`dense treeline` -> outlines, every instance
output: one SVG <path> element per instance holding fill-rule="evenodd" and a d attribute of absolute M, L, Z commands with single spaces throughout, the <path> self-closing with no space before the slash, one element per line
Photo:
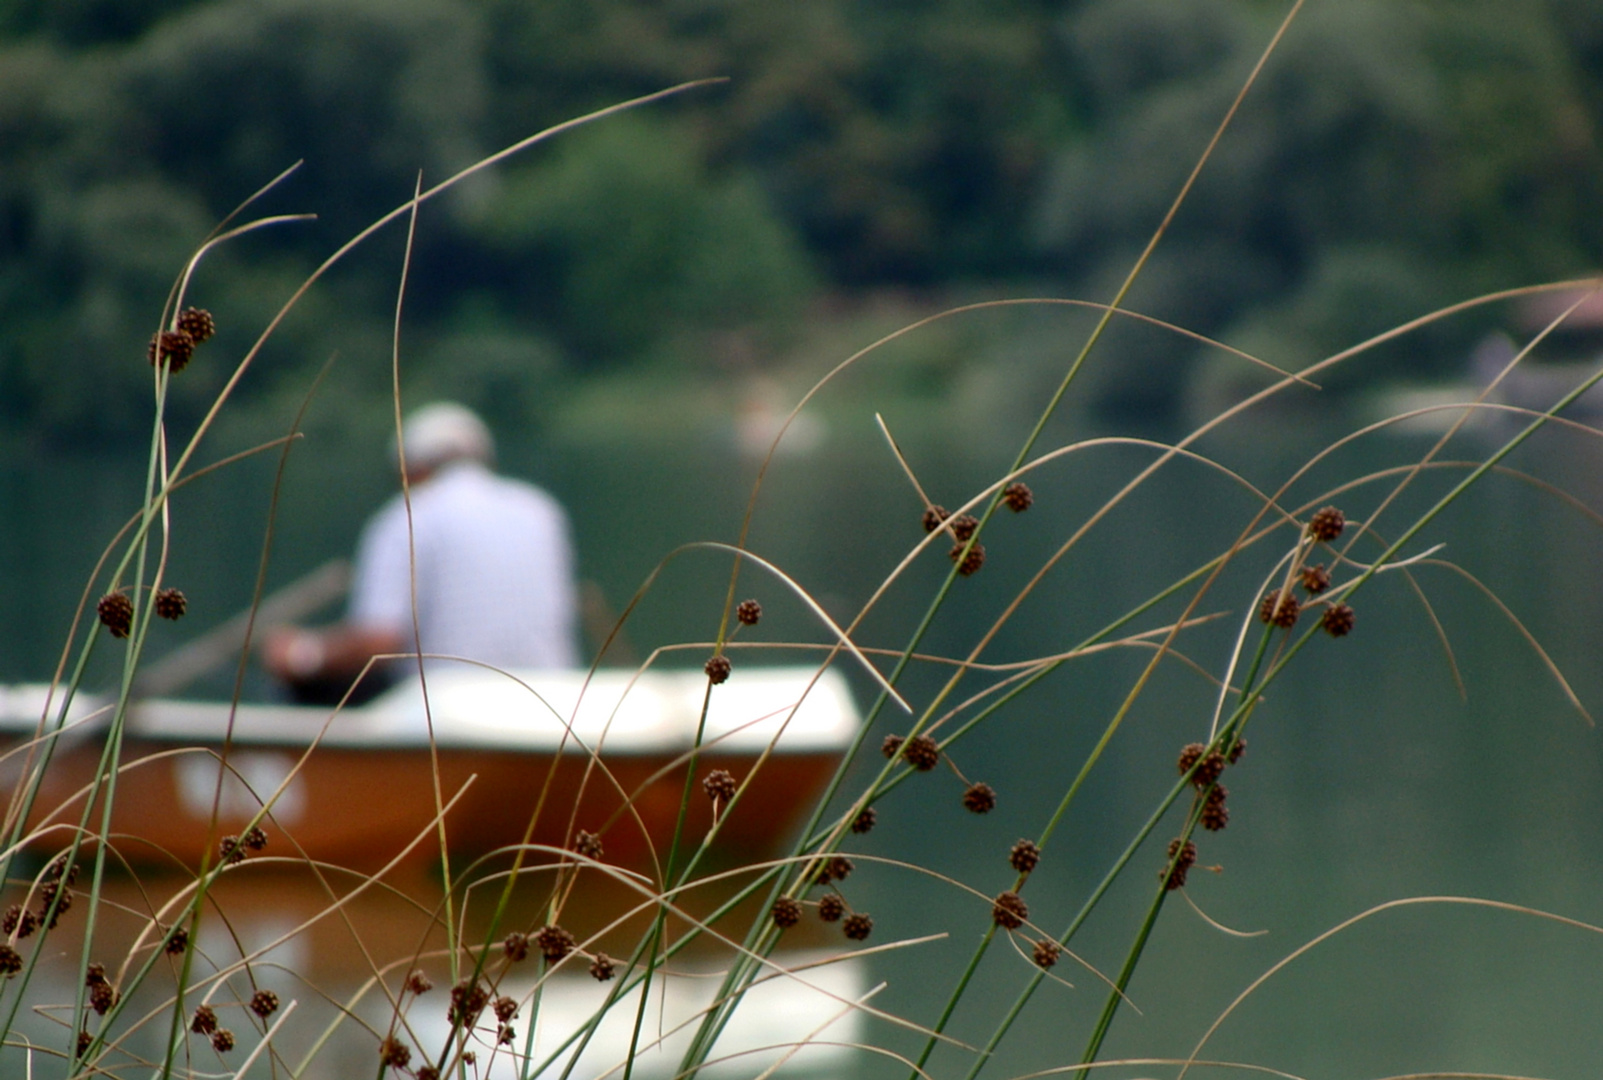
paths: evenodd
<path fill-rule="evenodd" d="M 295 160 L 304 166 L 258 209 L 319 215 L 236 244 L 209 262 L 195 294 L 223 317 L 220 351 L 244 346 L 308 267 L 411 190 L 550 123 L 683 80 L 727 75 L 729 82 L 560 139 L 424 212 L 408 304 L 412 370 L 423 389 L 436 384 L 507 418 L 537 414 L 553 381 L 607 369 L 697 362 L 710 341 L 777 334 L 822 294 L 893 288 L 931 294 L 1018 291 L 1104 298 L 1156 222 L 1285 10 L 1269 0 L 1021 0 L 992 4 L 817 0 L 803 4 L 470 0 L 17 0 L 0 20 L 0 438 L 13 445 L 120 444 L 139 437 L 149 405 L 141 354 L 177 266 L 217 219 Z M 1291 363 L 1469 293 L 1581 271 L 1599 263 L 1603 9 L 1584 0 L 1315 0 L 1297 22 L 1133 300 L 1141 308 Z M 239 392 L 242 410 L 273 413 L 335 349 L 359 372 L 326 392 L 363 401 L 385 361 L 399 261 L 399 232 L 329 279 Z M 1098 390 L 1108 404 L 1160 410 L 1175 403 L 1177 368 L 1130 345 Z M 1451 363 L 1478 328 L 1471 319 L 1405 357 L 1420 370 Z M 177 418 L 193 418 L 221 377 L 202 368 L 175 389 Z"/>

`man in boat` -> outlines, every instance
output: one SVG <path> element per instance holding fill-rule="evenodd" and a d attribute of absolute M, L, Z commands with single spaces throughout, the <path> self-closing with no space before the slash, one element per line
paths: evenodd
<path fill-rule="evenodd" d="M 467 658 L 505 669 L 544 669 L 577 667 L 575 564 L 566 514 L 554 498 L 536 486 L 493 473 L 494 441 L 480 417 L 457 403 L 434 403 L 411 413 L 402 426 L 402 447 L 411 505 L 398 493 L 366 525 L 359 545 L 346 621 L 326 630 L 283 628 L 266 636 L 264 663 L 300 701 L 339 701 L 373 656 L 421 653 Z M 364 700 L 405 674 L 410 661 L 392 660 L 377 662 L 350 699 Z"/>

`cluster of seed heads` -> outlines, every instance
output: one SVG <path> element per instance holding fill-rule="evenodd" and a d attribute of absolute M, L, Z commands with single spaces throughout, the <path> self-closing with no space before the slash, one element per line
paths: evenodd
<path fill-rule="evenodd" d="M 1062 947 L 1054 939 L 1044 938 L 1035 942 L 1032 951 L 1032 959 L 1035 964 L 1043 969 L 1051 968 L 1057 961 L 1062 951 Z"/>
<path fill-rule="evenodd" d="M 90 964 L 86 970 L 85 982 L 91 1006 L 98 1015 L 104 1016 L 118 1000 L 119 994 L 107 979 L 104 966 L 100 964 Z"/>
<path fill-rule="evenodd" d="M 39 918 L 31 911 L 25 909 L 19 905 L 11 905 L 0 919 L 0 931 L 9 936 L 14 933 L 19 940 L 30 936 L 39 924 Z"/>
<path fill-rule="evenodd" d="M 575 843 L 575 851 L 579 854 L 591 859 L 599 861 L 603 857 L 604 851 L 600 837 L 596 834 L 581 830 L 577 835 Z"/>
<path fill-rule="evenodd" d="M 866 834 L 873 829 L 877 821 L 877 814 L 874 808 L 870 806 L 860 811 L 853 820 L 850 826 L 851 831 L 856 834 Z"/>
<path fill-rule="evenodd" d="M 189 1030 L 195 1033 L 209 1036 L 218 1030 L 218 1022 L 214 1010 L 208 1005 L 203 1004 L 196 1007 Z"/>
<path fill-rule="evenodd" d="M 1195 864 L 1197 853 L 1194 843 L 1177 838 L 1169 844 L 1168 855 L 1170 864 L 1166 872 L 1165 889 L 1174 890 L 1184 887 L 1189 869 Z"/>
<path fill-rule="evenodd" d="M 598 981 L 610 981 L 615 975 L 615 962 L 604 953 L 597 952 L 593 957 L 589 970 L 589 974 Z"/>
<path fill-rule="evenodd" d="M 922 514 L 922 525 L 927 534 L 943 528 L 954 538 L 954 544 L 948 555 L 958 565 L 958 574 L 971 577 L 983 567 L 986 555 L 984 546 L 977 542 L 970 543 L 979 525 L 978 519 L 968 513 L 951 518 L 945 508 L 933 503 Z M 1003 504 L 1017 514 L 1033 506 L 1033 494 L 1026 484 L 1014 481 L 1005 488 L 1002 495 Z"/>
<path fill-rule="evenodd" d="M 747 599 L 739 604 L 736 609 L 736 619 L 742 626 L 754 626 L 759 622 L 762 612 L 761 604 L 755 599 Z"/>
<path fill-rule="evenodd" d="M 276 994 L 270 990 L 262 989 L 254 993 L 249 1004 L 251 1011 L 264 1020 L 269 1017 L 279 1008 L 279 1000 Z"/>
<path fill-rule="evenodd" d="M 152 365 L 164 362 L 168 364 L 170 372 L 177 373 L 187 366 L 193 356 L 195 347 L 211 338 L 215 332 L 215 323 L 210 313 L 204 309 L 187 308 L 179 316 L 174 330 L 157 333 L 147 347 L 147 357 Z"/>
<path fill-rule="evenodd" d="M 846 909 L 844 900 L 839 894 L 831 893 L 822 897 L 817 903 L 817 912 L 820 919 L 825 922 L 835 922 L 840 920 L 845 913 Z"/>

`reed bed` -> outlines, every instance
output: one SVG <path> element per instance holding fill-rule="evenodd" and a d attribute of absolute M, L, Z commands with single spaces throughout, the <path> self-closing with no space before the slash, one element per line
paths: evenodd
<path fill-rule="evenodd" d="M 637 665 L 642 673 L 689 652 L 706 665 L 702 713 L 758 649 L 852 670 L 874 692 L 861 727 L 789 850 L 757 863 L 730 865 L 719 827 L 768 777 L 766 754 L 743 777 L 706 769 L 701 742 L 658 781 L 679 784 L 677 827 L 643 872 L 608 862 L 607 839 L 639 826 L 627 810 L 592 833 L 566 807 L 540 798 L 520 845 L 480 860 L 452 856 L 445 827 L 459 794 L 436 781 L 429 824 L 411 843 L 439 866 L 435 898 L 406 895 L 381 872 L 316 865 L 273 814 L 289 783 L 253 792 L 260 806 L 245 832 L 225 838 L 215 824 L 201 864 L 142 886 L 132 839 L 115 835 L 112 816 L 124 778 L 148 762 L 124 756 L 124 728 L 154 618 L 182 615 L 182 599 L 167 576 L 171 498 L 187 483 L 238 459 L 200 465 L 208 431 L 275 328 L 325 271 L 381 228 L 413 225 L 428 201 L 463 179 L 564 130 L 695 88 L 678 86 L 539 133 L 426 190 L 355 236 L 306 281 L 244 356 L 191 439 L 170 445 L 162 405 L 210 321 L 185 304 L 191 281 L 214 246 L 293 218 L 244 219 L 255 196 L 205 241 L 178 275 L 152 345 L 154 410 L 141 511 L 112 539 L 88 582 L 38 731 L 6 755 L 17 774 L 5 817 L 6 914 L 0 1013 L 7 1062 L 31 1076 L 331 1075 L 338 1041 L 362 1044 L 372 1075 L 570 1077 L 604 1025 L 624 1023 L 627 1049 L 607 1075 L 628 1079 L 665 1032 L 653 1003 L 683 955 L 715 956 L 706 1003 L 680 1024 L 673 1076 L 781 1069 L 821 1033 L 772 1050 L 762 1066 L 724 1058 L 719 1039 L 766 987 L 804 975 L 784 946 L 802 924 L 833 923 L 813 967 L 953 939 L 973 946 L 935 1015 L 890 1015 L 866 995 L 837 1002 L 840 1016 L 859 1011 L 899 1038 L 853 1048 L 874 1075 L 979 1077 L 1037 995 L 1068 993 L 1093 1017 L 1082 1050 L 1053 1073 L 1187 1076 L 1201 1068 L 1287 1076 L 1263 1065 L 1211 1061 L 1209 1040 L 1240 1004 L 1310 949 L 1400 905 L 1490 906 L 1596 934 L 1601 928 L 1557 914 L 1469 896 L 1403 897 L 1354 915 L 1265 969 L 1179 1059 L 1103 1058 L 1160 921 L 1179 901 L 1230 810 L 1225 782 L 1251 784 L 1246 741 L 1276 738 L 1253 721 L 1286 671 L 1364 631 L 1364 599 L 1373 584 L 1443 564 L 1443 513 L 1476 484 L 1525 480 L 1504 459 L 1547 425 L 1593 385 L 1599 370 L 1541 412 L 1516 410 L 1517 430 L 1474 462 L 1444 456 L 1449 441 L 1473 414 L 1505 407 L 1475 400 L 1424 455 L 1320 489 L 1310 478 L 1343 448 L 1411 418 L 1410 413 L 1349 432 L 1265 489 L 1203 452 L 1210 433 L 1252 427 L 1252 410 L 1371 351 L 1488 303 L 1596 283 L 1558 282 L 1468 299 L 1293 371 L 1125 308 L 1125 300 L 1279 41 L 1278 33 L 1121 286 L 1109 300 L 1019 299 L 958 307 L 905 327 L 844 359 L 795 404 L 792 421 L 851 368 L 874 364 L 892 341 L 1001 305 L 1082 305 L 1097 315 L 1006 469 L 942 507 L 883 418 L 878 432 L 924 516 L 908 520 L 909 545 L 864 606 L 838 623 L 808 588 L 747 543 L 784 428 L 755 478 L 740 534 L 668 553 L 619 618 L 618 629 L 684 557 L 719 558 L 730 568 L 719 621 L 706 640 L 657 649 Z M 1062 666 L 1117 649 L 1143 651 L 1141 669 L 1042 819 L 991 865 L 957 878 L 860 845 L 880 815 L 896 813 L 898 790 L 955 771 L 969 812 L 990 813 L 999 793 L 959 770 L 961 753 L 996 734 L 1010 707 Z M 1036 591 L 1160 471 L 1184 465 L 1223 477 L 1253 502 L 1227 542 L 1077 642 L 1046 642 L 1037 656 L 995 661 L 990 646 Z M 1118 319 L 1142 320 L 1266 371 L 1266 385 L 1172 443 L 1104 436 L 1048 446 L 1046 436 L 1107 329 Z M 1031 873 L 1060 850 L 1090 779 L 1162 665 L 1185 664 L 1204 676 L 1168 788 L 1067 918 L 1035 902 Z M 987 578 L 986 558 L 1088 454 L 1117 445 L 1149 455 L 1117 492 L 1075 526 L 955 656 L 924 651 L 939 613 L 964 609 Z M 377 895 L 395 900 L 428 927 L 410 946 L 366 953 L 361 989 L 327 1005 L 334 1019 L 287 1050 L 299 1003 L 260 986 L 282 963 L 274 951 L 320 924 L 343 923 L 361 937 L 363 905 Z M 122 667 L 92 784 L 59 807 L 38 806 L 92 654 L 117 649 Z M 930 888 L 969 898 L 970 919 L 887 942 L 851 899 L 856 884 L 877 873 L 924 874 Z M 322 892 L 313 914 L 265 944 L 232 937 L 233 883 L 268 866 L 296 868 Z M 917 565 L 945 560 L 946 572 L 897 642 L 863 640 L 862 626 Z M 586 972 L 602 987 L 588 1018 L 560 1045 L 536 1047 L 535 1030 L 560 978 Z M 1143 883 L 1126 951 L 1104 970 L 1078 955 L 1080 933 L 1094 913 L 1131 895 L 1127 882 Z M 813 614 L 820 632 L 814 641 L 754 641 L 762 605 L 749 597 L 787 597 Z M 996 952 L 1017 954 L 1016 989 L 1003 1008 L 973 999 L 975 973 Z M 615 899 L 596 931 L 575 935 L 572 903 L 599 880 Z M 605 750 L 580 757 L 585 785 L 609 783 Z M 989 1019 L 982 1042 L 951 1034 L 971 1011 Z M 940 673 L 931 693 L 902 690 L 912 669 Z M 399 303 L 393 374 L 397 424 L 403 374 Z M 565 820 L 563 844 L 534 843 L 538 824 Z M 1418 485 L 1446 473 L 1455 479 L 1415 510 Z M 289 458 L 296 428 L 251 452 Z M 1537 348 L 1563 315 L 1522 346 L 1510 369 Z M 221 801 L 231 748 L 224 743 L 214 799 Z M 1552 663 L 1553 676 L 1583 716 L 1586 711 Z M 1195 661 L 1222 643 L 1223 664 Z M 716 803 L 712 826 L 700 827 L 707 799 Z M 263 543 L 259 597 L 272 535 Z"/>

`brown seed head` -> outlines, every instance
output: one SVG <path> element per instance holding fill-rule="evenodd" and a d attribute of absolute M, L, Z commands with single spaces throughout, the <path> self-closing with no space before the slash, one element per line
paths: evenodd
<path fill-rule="evenodd" d="M 1321 617 L 1321 627 L 1333 637 L 1342 637 L 1351 632 L 1355 624 L 1355 613 L 1349 605 L 1339 603 L 1329 606 Z"/>
<path fill-rule="evenodd" d="M 1010 865 L 1018 872 L 1022 874 L 1030 873 L 1039 864 L 1040 852 L 1038 845 L 1029 839 L 1019 839 L 1010 850 L 1009 859 Z"/>
<path fill-rule="evenodd" d="M 1200 760 L 1206 749 L 1205 745 L 1201 743 L 1191 743 L 1184 746 L 1177 760 L 1177 767 L 1179 774 L 1184 775 Z"/>
<path fill-rule="evenodd" d="M 217 1020 L 214 1010 L 210 1006 L 202 1004 L 196 1008 L 190 1027 L 192 1032 L 205 1035 L 210 1035 L 218 1029 Z"/>
<path fill-rule="evenodd" d="M 557 925 L 547 925 L 536 936 L 536 942 L 546 960 L 553 963 L 561 960 L 571 952 L 575 945 L 575 939 L 571 933 Z"/>
<path fill-rule="evenodd" d="M 930 533 L 941 527 L 948 515 L 944 507 L 933 505 L 924 511 L 922 522 L 925 532 Z"/>
<path fill-rule="evenodd" d="M 1217 785 L 1210 792 L 1200 816 L 1200 824 L 1209 831 L 1219 831 L 1225 828 L 1229 819 L 1229 813 L 1225 803 L 1228 793 L 1225 786 Z"/>
<path fill-rule="evenodd" d="M 1242 737 L 1237 737 L 1229 752 L 1227 760 L 1232 765 L 1236 763 L 1243 755 L 1247 746 L 1247 741 Z"/>
<path fill-rule="evenodd" d="M 9 978 L 20 972 L 24 965 L 23 958 L 17 950 L 8 944 L 0 944 L 0 973 Z"/>
<path fill-rule="evenodd" d="M 939 746 L 931 736 L 921 734 L 909 740 L 901 747 L 901 757 L 919 771 L 929 771 L 938 764 L 940 753 Z"/>
<path fill-rule="evenodd" d="M 736 610 L 736 616 L 739 623 L 746 626 L 754 626 L 759 622 L 762 612 L 760 603 L 755 599 L 747 599 L 739 604 Z"/>
<path fill-rule="evenodd" d="M 1003 500 L 1010 510 L 1016 513 L 1021 513 L 1029 509 L 1033 504 L 1033 494 L 1030 488 L 1022 482 L 1013 482 L 1006 487 L 1003 492 Z"/>
<path fill-rule="evenodd" d="M 177 322 L 178 329 L 188 334 L 196 345 L 201 344 L 210 339 L 215 333 L 215 322 L 210 312 L 205 309 L 191 307 L 185 309 L 179 316 Z"/>
<path fill-rule="evenodd" d="M 615 971 L 614 961 L 604 953 L 596 953 L 589 969 L 589 974 L 598 981 L 609 981 L 614 977 Z"/>
<path fill-rule="evenodd" d="M 397 1069 L 404 1069 L 410 1064 L 411 1054 L 409 1046 L 391 1036 L 381 1041 L 379 1048 L 379 1054 L 382 1064 L 387 1067 Z"/>
<path fill-rule="evenodd" d="M 965 791 L 962 800 L 964 807 L 971 812 L 977 814 L 984 814 L 990 812 L 996 806 L 996 792 L 987 783 L 977 782 L 968 787 Z"/>
<path fill-rule="evenodd" d="M 97 613 L 99 620 L 114 638 L 127 638 L 130 632 L 133 614 L 133 605 L 129 597 L 119 592 L 112 592 L 102 597 L 97 604 Z"/>
<path fill-rule="evenodd" d="M 498 1027 L 497 1034 L 497 1041 L 498 1045 L 507 1045 L 513 1043 L 516 1038 L 516 1030 L 511 1024 L 503 1024 Z"/>
<path fill-rule="evenodd" d="M 453 987 L 450 995 L 451 1000 L 447 1013 L 447 1018 L 451 1023 L 471 1027 L 490 1000 L 488 992 L 481 984 L 464 981 Z"/>
<path fill-rule="evenodd" d="M 895 758 L 904 741 L 903 735 L 889 734 L 884 737 L 881 747 L 882 755 L 888 759 Z"/>
<path fill-rule="evenodd" d="M 108 982 L 102 981 L 89 985 L 89 998 L 91 1006 L 98 1015 L 104 1016 L 116 1002 L 118 997 L 116 990 Z"/>
<path fill-rule="evenodd" d="M 1034 963 L 1043 969 L 1048 969 L 1056 963 L 1062 951 L 1061 947 L 1054 939 L 1044 938 L 1035 942 L 1032 952 L 1032 958 Z"/>
<path fill-rule="evenodd" d="M 192 336 L 184 330 L 161 332 L 154 336 L 147 347 L 147 358 L 153 366 L 165 361 L 169 366 L 170 372 L 175 374 L 187 366 L 193 355 L 195 342 Z"/>
<path fill-rule="evenodd" d="M 14 904 L 10 906 L 0 919 L 0 932 L 9 935 L 17 929 L 24 909 L 19 905 Z"/>
<path fill-rule="evenodd" d="M 852 872 L 855 866 L 850 859 L 840 854 L 832 857 L 827 861 L 819 879 L 820 884 L 827 881 L 844 881 Z"/>
<path fill-rule="evenodd" d="M 1322 563 L 1311 567 L 1304 567 L 1301 573 L 1301 585 L 1309 595 L 1317 595 L 1327 590 L 1331 584 L 1331 576 Z"/>
<path fill-rule="evenodd" d="M 254 826 L 243 835 L 242 842 L 244 847 L 250 851 L 257 852 L 264 850 L 268 843 L 268 836 L 260 826 Z"/>
<path fill-rule="evenodd" d="M 951 532 L 960 545 L 967 542 L 973 535 L 979 524 L 978 519 L 969 514 L 963 514 L 953 519 L 949 526 Z"/>
<path fill-rule="evenodd" d="M 502 996 L 495 1000 L 492 1007 L 497 1018 L 501 1023 L 506 1023 L 515 1018 L 519 1010 L 517 1001 L 509 996 Z"/>
<path fill-rule="evenodd" d="M 1337 539 L 1343 532 L 1346 522 L 1343 512 L 1333 506 L 1328 506 L 1314 514 L 1307 527 L 1307 534 L 1314 539 L 1327 542 Z"/>
<path fill-rule="evenodd" d="M 703 788 L 709 798 L 715 801 L 722 801 L 726 802 L 735 796 L 738 786 L 737 781 L 727 770 L 719 769 L 709 773 L 703 780 Z"/>
<path fill-rule="evenodd" d="M 39 924 L 39 918 L 32 911 L 22 910 L 15 933 L 18 939 L 24 939 L 31 935 L 37 928 Z"/>
<path fill-rule="evenodd" d="M 868 914 L 859 912 L 848 916 L 842 924 L 844 934 L 848 939 L 856 941 L 866 940 L 871 934 L 873 927 L 873 920 Z"/>
<path fill-rule="evenodd" d="M 262 989 L 254 993 L 249 1004 L 251 1011 L 261 1018 L 266 1019 L 279 1009 L 279 1000 L 277 994 L 270 990 Z"/>
<path fill-rule="evenodd" d="M 65 916 L 73 904 L 73 892 L 62 890 L 58 899 L 55 888 L 47 886 L 41 890 L 43 897 L 43 905 L 38 916 L 38 921 L 45 924 L 48 929 L 55 929 L 61 917 Z"/>
<path fill-rule="evenodd" d="M 1294 626 L 1300 613 L 1300 605 L 1296 597 L 1288 591 L 1283 595 L 1279 589 L 1269 591 L 1260 605 L 1260 620 L 1286 630 Z"/>
<path fill-rule="evenodd" d="M 76 1045 L 76 1054 L 80 1059 L 86 1054 L 93 1043 L 93 1038 L 87 1030 L 83 1029 L 78 1033 Z"/>
<path fill-rule="evenodd" d="M 713 685 L 723 684 L 728 678 L 731 671 L 731 663 L 726 655 L 718 654 L 708 659 L 704 666 L 704 671 Z"/>
<path fill-rule="evenodd" d="M 157 592 L 154 599 L 154 605 L 155 613 L 162 618 L 175 621 L 183 616 L 187 609 L 187 600 L 183 592 L 175 588 L 167 588 Z"/>
<path fill-rule="evenodd" d="M 422 970 L 414 970 L 408 976 L 405 982 L 405 989 L 415 995 L 420 995 L 429 991 L 433 986 L 432 982 Z M 524 950 L 525 956 L 528 949 L 525 938 Z"/>
<path fill-rule="evenodd" d="M 1169 846 L 1169 858 L 1173 865 L 1166 870 L 1167 876 L 1165 883 L 1165 889 L 1172 890 L 1184 887 L 1188 870 L 1196 862 L 1196 847 L 1191 841 L 1185 841 L 1182 848 L 1182 841 L 1177 837 Z"/>
<path fill-rule="evenodd" d="M 837 894 L 831 893 L 825 895 L 818 901 L 817 910 L 820 919 L 825 922 L 834 922 L 839 921 L 845 912 L 845 905 L 843 899 Z"/>
<path fill-rule="evenodd" d="M 90 987 L 107 982 L 104 964 L 93 963 L 87 966 L 85 977 L 85 985 Z"/>
<path fill-rule="evenodd" d="M 1197 766 L 1192 775 L 1192 782 L 1199 790 L 1203 789 L 1216 782 L 1224 770 L 1226 763 L 1224 756 L 1216 751 L 1207 755 Z"/>
<path fill-rule="evenodd" d="M 799 902 L 792 898 L 781 896 L 773 905 L 771 909 L 771 916 L 776 926 L 782 929 L 787 929 L 796 925 L 800 922 L 802 915 L 802 908 Z"/>
<path fill-rule="evenodd" d="M 215 1051 L 220 1054 L 232 1051 L 235 1045 L 234 1034 L 229 1030 L 220 1028 L 211 1035 L 211 1043 Z"/>
<path fill-rule="evenodd" d="M 1009 930 L 1016 929 L 1028 918 L 1028 907 L 1024 900 L 1015 892 L 1010 890 L 1000 893 L 993 902 L 992 919 L 997 925 Z"/>
<path fill-rule="evenodd" d="M 519 932 L 513 932 L 503 941 L 503 952 L 510 962 L 519 962 L 527 958 L 529 951 L 529 939 L 526 934 Z"/>
<path fill-rule="evenodd" d="M 579 854 L 594 860 L 599 860 L 603 857 L 604 849 L 599 835 L 581 830 L 577 835 L 575 843 L 575 851 Z"/>
<path fill-rule="evenodd" d="M 439 1073 L 432 1065 L 425 1065 L 420 1067 L 414 1072 L 415 1080 L 439 1080 Z M 464 1053 L 463 1057 L 465 1062 L 468 1055 Z"/>
<path fill-rule="evenodd" d="M 969 546 L 965 555 L 963 542 L 958 542 L 951 550 L 949 554 L 953 561 L 959 562 L 958 573 L 962 576 L 971 576 L 983 567 L 985 559 L 985 550 L 983 544 L 976 542 Z"/>
<path fill-rule="evenodd" d="M 222 838 L 219 845 L 219 852 L 221 860 L 226 864 L 236 864 L 242 861 L 246 855 L 246 849 L 238 836 L 230 835 Z"/>
<path fill-rule="evenodd" d="M 864 834 L 870 832 L 876 823 L 877 817 L 876 810 L 872 806 L 863 808 L 854 819 L 850 827 L 852 832 L 858 834 Z"/>

